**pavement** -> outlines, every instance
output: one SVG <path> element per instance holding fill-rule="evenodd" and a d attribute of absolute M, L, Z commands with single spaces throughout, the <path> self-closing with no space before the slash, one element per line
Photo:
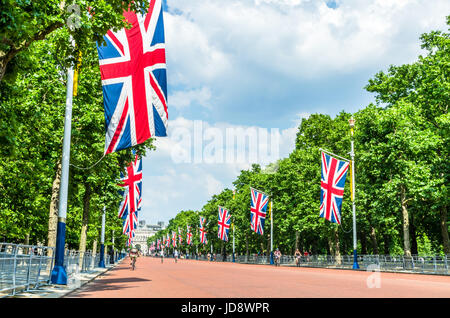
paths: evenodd
<path fill-rule="evenodd" d="M 56 284 L 42 285 L 36 289 L 25 291 L 27 290 L 17 290 L 15 296 L 7 295 L 2 298 L 62 298 L 74 291 L 82 287 L 105 274 L 106 273 L 117 266 L 119 266 L 123 259 L 113 264 L 108 265 L 104 268 L 97 267 L 92 270 L 88 272 L 73 274 L 68 277 L 68 281 L 67 285 L 54 285 Z"/>

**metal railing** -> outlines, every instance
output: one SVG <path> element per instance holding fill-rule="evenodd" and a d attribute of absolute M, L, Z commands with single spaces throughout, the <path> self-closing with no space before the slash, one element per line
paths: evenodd
<path fill-rule="evenodd" d="M 24 291 L 28 291 L 39 288 L 39 286 L 51 284 L 51 273 L 54 263 L 54 247 L 15 244 L 9 243 L 0 243 L 0 294 L 10 295 L 14 296 L 18 290 Z M 81 273 L 88 273 L 95 270 L 100 261 L 100 253 L 93 254 L 90 250 L 80 254 L 79 251 L 65 250 L 64 264 L 68 278 L 69 279 Z M 105 255 L 105 264 L 110 264 L 110 255 Z M 121 259 L 122 254 L 115 254 L 115 261 Z"/>
<path fill-rule="evenodd" d="M 429 274 L 450 275 L 449 267 L 450 265 L 450 255 L 423 256 L 417 255 L 413 255 L 409 257 L 402 255 L 358 255 L 358 265 L 361 270 L 373 270 L 399 272 L 408 272 Z M 342 255 L 338 257 L 331 255 L 315 255 L 301 256 L 297 265 L 295 256 L 291 255 L 282 255 L 279 265 L 290 266 L 325 268 L 348 269 L 352 269 L 353 265 L 353 255 Z M 235 263 L 259 264 L 270 265 L 270 256 L 264 255 L 251 254 L 249 255 L 235 255 Z M 224 258 L 221 254 L 217 254 L 214 261 L 219 262 L 233 262 L 233 255 L 228 255 Z M 211 261 L 211 258 L 204 254 L 198 256 L 194 255 L 189 255 L 189 259 L 204 261 Z"/>
<path fill-rule="evenodd" d="M 50 280 L 51 270 L 53 266 L 54 258 L 48 256 L 48 251 L 53 248 L 43 246 L 23 245 L 4 243 L 0 243 L 0 293 L 10 292 L 14 295 L 17 289 L 23 289 L 27 291 L 31 288 L 37 288 L 42 284 L 48 284 Z"/>

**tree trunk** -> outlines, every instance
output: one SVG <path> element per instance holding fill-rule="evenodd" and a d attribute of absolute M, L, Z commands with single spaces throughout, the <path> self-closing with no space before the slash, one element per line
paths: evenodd
<path fill-rule="evenodd" d="M 440 224 L 442 237 L 444 253 L 449 256 L 450 253 L 450 245 L 449 240 L 448 225 L 447 206 L 443 206 L 441 207 L 440 216 Z"/>
<path fill-rule="evenodd" d="M 295 252 L 299 247 L 299 236 L 300 236 L 298 231 L 296 231 L 295 247 Z"/>
<path fill-rule="evenodd" d="M 367 255 L 367 240 L 365 231 L 361 231 L 360 236 L 361 250 L 361 254 L 363 255 Z"/>
<path fill-rule="evenodd" d="M 373 250 L 373 254 L 378 255 L 379 253 L 377 242 L 376 235 L 376 231 L 374 227 L 372 226 L 369 228 L 371 229 L 370 236 L 372 243 Z"/>
<path fill-rule="evenodd" d="M 411 252 L 413 255 L 417 255 L 418 253 L 418 248 L 416 230 L 414 218 L 414 213 L 412 213 L 410 217 L 410 228 L 411 246 Z"/>
<path fill-rule="evenodd" d="M 57 167 L 56 176 L 53 182 L 52 187 L 52 192 L 50 205 L 48 227 L 48 237 L 47 246 L 52 247 L 56 247 L 57 226 L 58 220 L 58 213 L 59 193 L 61 178 L 61 162 L 59 162 Z M 50 258 L 53 254 L 53 249 L 48 249 L 48 255 Z"/>
<path fill-rule="evenodd" d="M 79 262 L 80 270 L 82 267 L 82 263 L 85 251 L 86 251 L 87 232 L 89 220 L 89 210 L 90 206 L 91 188 L 89 184 L 89 183 L 85 183 L 85 192 L 83 198 L 83 213 L 81 230 L 79 248 Z"/>
<path fill-rule="evenodd" d="M 336 228 L 334 232 L 335 243 L 334 248 L 334 254 L 336 262 L 336 264 L 340 265 L 341 263 L 340 245 L 339 241 L 339 237 L 338 228 Z"/>
<path fill-rule="evenodd" d="M 389 245 L 389 239 L 388 235 L 384 234 L 386 235 L 383 235 L 384 247 L 384 253 L 385 255 L 389 255 L 390 254 Z"/>
<path fill-rule="evenodd" d="M 95 258 L 97 250 L 97 245 L 98 243 L 96 238 L 93 242 L 92 254 L 93 258 L 92 262 L 95 262 Z M 96 265 L 94 264 L 90 264 L 95 267 Z"/>
<path fill-rule="evenodd" d="M 411 249 L 409 231 L 409 215 L 407 207 L 407 202 L 406 197 L 405 190 L 402 186 L 401 191 L 401 206 L 402 210 L 403 226 L 403 231 L 404 251 L 404 255 L 410 257 L 411 255 Z"/>
<path fill-rule="evenodd" d="M 246 255 L 245 259 L 246 263 L 248 261 L 249 253 L 249 247 L 248 238 L 248 234 L 247 232 L 245 236 L 246 244 Z"/>

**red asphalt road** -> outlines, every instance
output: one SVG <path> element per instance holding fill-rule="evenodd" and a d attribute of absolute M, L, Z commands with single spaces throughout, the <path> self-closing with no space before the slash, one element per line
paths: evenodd
<path fill-rule="evenodd" d="M 413 298 L 450 298 L 450 276 L 444 276 L 374 272 L 296 267 L 277 267 L 266 265 L 256 265 L 188 260 L 179 260 L 176 264 L 173 259 L 165 259 L 162 264 L 159 258 L 141 257 L 137 260 L 135 272 L 131 270 L 129 259 L 125 259 L 117 266 L 83 287 L 65 297 L 100 298 L 339 298 L 343 297 L 348 298 L 400 298 L 404 297 Z M 375 285 L 377 274 L 380 282 L 379 289 Z"/>

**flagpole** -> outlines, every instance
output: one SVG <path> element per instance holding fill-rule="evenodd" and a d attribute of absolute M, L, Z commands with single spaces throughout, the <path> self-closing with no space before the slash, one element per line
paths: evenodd
<path fill-rule="evenodd" d="M 352 185 L 353 185 L 351 190 L 352 192 L 352 202 L 353 224 L 353 254 L 354 256 L 353 269 L 359 269 L 359 267 L 357 259 L 357 239 L 356 222 L 356 218 L 355 195 L 355 164 L 354 155 L 355 157 L 354 150 L 354 142 L 353 137 L 355 120 L 354 120 L 352 116 L 349 121 L 349 123 L 351 131 L 351 150 L 350 154 L 351 158 L 351 163 Z"/>
<path fill-rule="evenodd" d="M 270 202 L 270 212 L 271 230 L 270 237 L 271 245 L 270 260 L 270 264 L 272 265 L 274 264 L 273 259 L 273 216 L 272 203 L 272 199 Z"/>
<path fill-rule="evenodd" d="M 51 282 L 54 284 L 67 285 L 67 274 L 64 265 L 64 256 L 66 227 L 67 205 L 69 174 L 70 154 L 71 132 L 72 109 L 73 99 L 73 81 L 74 73 L 73 66 L 69 66 L 67 73 L 66 102 L 65 114 L 64 131 L 62 157 L 62 163 L 61 180 L 59 193 L 58 214 L 57 234 L 56 241 L 55 264 L 51 274 Z M 69 40 L 73 43 L 72 36 Z"/>
<path fill-rule="evenodd" d="M 233 249 L 232 262 L 235 262 L 235 228 L 234 223 L 232 224 L 233 230 Z"/>
<path fill-rule="evenodd" d="M 235 229 L 234 222 L 232 223 L 233 231 L 233 249 L 232 262 L 235 262 Z M 236 191 L 234 188 L 233 193 L 233 200 L 235 200 L 235 195 Z"/>
<path fill-rule="evenodd" d="M 102 218 L 101 237 L 100 256 L 100 260 L 98 266 L 98 267 L 103 268 L 105 268 L 104 255 L 105 247 L 104 243 L 105 239 L 105 211 L 106 207 L 104 205 L 103 210 Z"/>

